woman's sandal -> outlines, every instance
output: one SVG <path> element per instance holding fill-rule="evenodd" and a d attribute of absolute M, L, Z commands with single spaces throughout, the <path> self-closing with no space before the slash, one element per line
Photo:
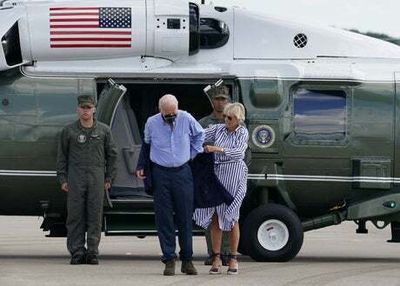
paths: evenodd
<path fill-rule="evenodd" d="M 229 267 L 227 271 L 227 274 L 230 275 L 235 275 L 239 273 L 238 271 L 237 256 L 238 255 L 234 255 L 230 254 L 228 255 L 228 259 L 229 265 L 230 265 L 231 261 L 234 260 L 236 261 L 236 267 L 234 268 Z"/>
<path fill-rule="evenodd" d="M 209 271 L 209 274 L 213 275 L 217 274 L 221 274 L 221 265 L 222 265 L 220 257 L 220 253 L 213 253 L 212 256 L 212 261 L 213 265 Z M 216 262 L 218 262 L 217 266 L 215 267 Z"/>

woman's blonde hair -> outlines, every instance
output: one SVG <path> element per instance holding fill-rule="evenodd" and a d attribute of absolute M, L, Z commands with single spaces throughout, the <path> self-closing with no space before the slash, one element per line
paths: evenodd
<path fill-rule="evenodd" d="M 225 115 L 232 116 L 236 117 L 239 121 L 239 122 L 243 122 L 245 119 L 245 110 L 244 106 L 240 103 L 236 103 L 238 102 L 234 103 L 230 103 L 226 105 L 223 112 Z"/>

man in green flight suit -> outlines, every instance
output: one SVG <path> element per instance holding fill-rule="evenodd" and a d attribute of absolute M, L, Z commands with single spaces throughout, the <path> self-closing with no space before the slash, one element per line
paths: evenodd
<path fill-rule="evenodd" d="M 223 113 L 224 107 L 230 102 L 230 98 L 229 91 L 228 87 L 224 85 L 220 85 L 220 86 L 212 88 L 207 92 L 208 96 L 211 97 L 213 109 L 213 112 L 207 116 L 200 119 L 199 122 L 203 128 L 207 128 L 215 124 L 225 124 Z M 223 265 L 226 266 L 228 265 L 229 246 L 229 232 L 223 232 L 221 248 L 221 260 Z M 211 238 L 210 229 L 205 230 L 205 237 L 206 239 L 208 256 L 204 263 L 206 265 L 212 265 L 212 245 Z"/>
<path fill-rule="evenodd" d="M 115 165 L 117 153 L 115 144 L 109 126 L 94 120 L 95 106 L 92 96 L 82 95 L 78 97 L 78 106 L 77 111 L 80 119 L 65 127 L 61 132 L 58 146 L 57 167 L 57 174 L 62 190 L 67 193 L 67 248 L 71 255 L 70 264 L 98 264 L 98 250 L 101 234 L 103 204 L 104 192 L 109 190 L 116 171 Z"/>

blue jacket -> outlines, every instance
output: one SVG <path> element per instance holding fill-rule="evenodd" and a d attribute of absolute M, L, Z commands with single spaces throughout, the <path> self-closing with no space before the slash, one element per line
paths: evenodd
<path fill-rule="evenodd" d="M 192 169 L 194 189 L 194 208 L 204 208 L 217 206 L 223 203 L 230 205 L 234 198 L 225 188 L 218 179 L 214 171 L 214 156 L 210 153 L 199 153 L 190 163 L 191 169 Z M 153 195 L 151 172 L 150 149 L 150 144 L 143 143 L 140 153 L 136 170 L 140 170 L 143 169 L 146 177 L 144 181 L 145 192 L 150 195 Z"/>
<path fill-rule="evenodd" d="M 214 171 L 214 157 L 212 153 L 199 153 L 190 163 L 190 165 L 192 170 L 194 186 L 194 208 L 203 208 L 214 207 L 224 203 L 227 205 L 230 205 L 234 199 L 233 197 L 226 189 L 221 183 L 217 177 Z"/>
<path fill-rule="evenodd" d="M 149 195 L 153 196 L 152 183 L 151 167 L 150 154 L 150 144 L 146 143 L 143 142 L 140 152 L 137 165 L 136 170 L 144 170 L 144 173 L 146 177 L 144 180 L 144 186 L 145 192 Z"/>

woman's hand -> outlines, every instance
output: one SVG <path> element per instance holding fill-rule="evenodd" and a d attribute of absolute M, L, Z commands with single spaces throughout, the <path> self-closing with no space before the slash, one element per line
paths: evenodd
<path fill-rule="evenodd" d="M 224 152 L 224 149 L 221 147 L 216 146 L 212 145 L 205 145 L 204 148 L 204 152 L 207 153 L 220 153 Z"/>
<path fill-rule="evenodd" d="M 137 169 L 135 173 L 136 177 L 138 177 L 140 179 L 144 180 L 146 177 L 144 173 L 144 170 L 142 169 L 138 170 Z"/>
<path fill-rule="evenodd" d="M 109 182 L 105 182 L 104 185 L 104 191 L 106 191 L 106 192 L 110 190 L 111 186 L 111 183 Z"/>
<path fill-rule="evenodd" d="M 68 185 L 66 182 L 61 185 L 61 190 L 65 192 L 68 192 L 69 190 Z"/>

